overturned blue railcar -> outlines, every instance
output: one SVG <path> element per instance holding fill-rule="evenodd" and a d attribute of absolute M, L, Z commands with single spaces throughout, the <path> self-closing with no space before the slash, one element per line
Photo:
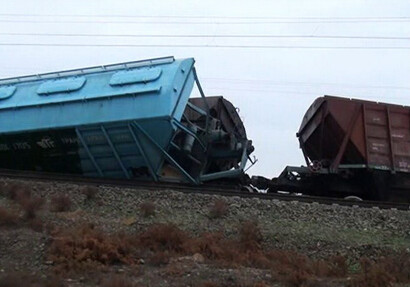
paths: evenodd
<path fill-rule="evenodd" d="M 79 174 L 90 177 L 137 178 L 159 181 L 178 181 L 198 184 L 204 181 L 241 176 L 253 150 L 252 142 L 247 138 L 244 126 L 234 106 L 222 97 L 206 97 L 203 93 L 196 74 L 192 58 L 176 60 L 172 57 L 155 59 L 13 78 L 0 80 L 0 169 L 28 170 L 70 174 Z M 197 85 L 200 97 L 190 98 L 194 85 Z"/>

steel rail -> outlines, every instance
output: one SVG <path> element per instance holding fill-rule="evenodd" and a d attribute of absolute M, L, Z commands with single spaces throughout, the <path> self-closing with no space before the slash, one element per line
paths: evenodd
<path fill-rule="evenodd" d="M 243 187 L 239 185 L 229 184 L 224 183 L 218 184 L 191 185 L 182 183 L 159 182 L 131 179 L 119 179 L 105 178 L 85 177 L 80 175 L 49 173 L 43 172 L 21 171 L 0 169 L 0 178 L 8 178 L 30 180 L 53 182 L 61 182 L 85 185 L 99 185 L 121 187 L 150 190 L 170 190 L 192 194 L 201 194 L 227 196 L 236 196 L 242 198 L 256 198 L 266 200 L 276 200 L 290 202 L 317 203 L 318 204 L 348 206 L 353 207 L 387 209 L 406 210 L 410 210 L 410 203 L 385 202 L 373 201 L 360 201 L 348 200 L 341 198 L 336 198 L 298 195 L 275 193 L 262 193 L 245 191 Z"/>

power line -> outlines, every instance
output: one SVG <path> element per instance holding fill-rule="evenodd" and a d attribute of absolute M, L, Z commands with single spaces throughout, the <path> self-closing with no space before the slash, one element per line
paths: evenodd
<path fill-rule="evenodd" d="M 336 49 L 340 50 L 347 49 L 370 50 L 387 50 L 385 49 L 394 50 L 406 50 L 410 49 L 410 46 L 341 46 L 300 46 L 278 45 L 226 45 L 204 44 L 195 44 L 191 45 L 187 44 L 168 44 L 170 45 L 162 44 L 77 44 L 69 43 L 65 44 L 55 43 L 0 43 L 0 46 L 28 46 L 51 47 L 143 47 L 172 48 L 172 47 L 179 48 L 221 48 L 244 49 Z"/>
<path fill-rule="evenodd" d="M 264 16 L 215 16 L 204 16 L 168 15 L 134 15 L 112 14 L 46 14 L 31 14 L 9 13 L 0 13 L 0 16 L 5 17 L 61 17 L 82 18 L 86 17 L 90 18 L 148 18 L 146 19 L 155 18 L 185 19 L 277 19 L 281 20 L 292 19 L 315 20 L 321 19 L 324 20 L 403 20 L 410 19 L 410 16 L 408 16 L 374 17 L 365 16 L 359 17 L 303 17 L 286 17 Z"/>
<path fill-rule="evenodd" d="M 247 79 L 239 79 L 219 78 L 215 78 L 201 77 L 201 80 L 205 80 L 213 82 L 224 82 L 237 85 L 238 84 L 248 84 L 246 85 L 253 84 L 263 85 L 288 86 L 316 87 L 319 86 L 336 86 L 340 88 L 365 89 L 391 89 L 406 90 L 410 90 L 410 87 L 398 86 L 370 86 L 356 85 L 341 83 L 323 83 L 317 82 L 313 83 L 299 82 L 285 82 L 265 80 Z"/>
<path fill-rule="evenodd" d="M 353 23 L 405 23 L 410 22 L 410 18 L 406 18 L 402 19 L 373 19 L 331 20 L 333 19 L 325 20 L 294 20 L 290 21 L 290 20 L 255 21 L 223 21 L 219 20 L 209 21 L 128 21 L 106 21 L 80 20 L 76 21 L 70 20 L 19 20 L 1 19 L 0 22 L 7 23 L 27 23 L 40 24 L 38 23 L 47 24 L 184 24 L 207 25 L 249 25 L 272 24 L 321 24 L 319 23 L 328 24 Z"/>
<path fill-rule="evenodd" d="M 208 87 L 204 90 L 206 91 L 213 90 L 220 92 L 219 93 L 226 91 L 243 92 L 252 92 L 277 93 L 286 95 L 289 94 L 312 95 L 320 96 L 321 95 L 327 94 L 327 93 L 323 91 L 318 92 L 314 92 L 292 91 L 283 90 L 271 89 L 250 89 L 246 88 L 244 89 L 242 88 L 238 89 L 234 88 L 212 87 Z M 390 96 L 384 96 L 390 100 L 397 100 L 401 101 L 407 99 L 407 95 L 399 96 Z M 373 96 L 368 96 L 365 98 L 371 98 L 371 100 L 376 101 L 387 101 L 381 96 L 375 96 L 371 95 Z M 345 96 L 344 97 L 362 98 L 365 96 Z"/>
<path fill-rule="evenodd" d="M 145 38 L 305 38 L 312 39 L 310 38 L 325 39 L 363 39 L 386 40 L 410 40 L 410 37 L 402 37 L 380 36 L 361 36 L 339 35 L 341 36 L 333 35 L 262 35 L 246 34 L 242 35 L 226 34 L 221 35 L 205 34 L 202 35 L 198 34 L 176 35 L 176 34 L 117 34 L 88 34 L 80 33 L 82 34 L 70 33 L 24 33 L 0 32 L 0 35 L 13 36 L 38 36 L 42 37 L 46 36 L 59 37 L 122 37 Z"/>

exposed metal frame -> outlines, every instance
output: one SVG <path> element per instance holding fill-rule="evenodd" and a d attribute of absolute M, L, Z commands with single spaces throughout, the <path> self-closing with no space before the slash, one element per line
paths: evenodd
<path fill-rule="evenodd" d="M 169 155 L 167 151 L 165 151 L 162 147 L 158 145 L 155 140 L 153 140 L 150 136 L 138 123 L 134 121 L 130 124 L 141 133 L 159 150 L 169 162 L 183 174 L 191 183 L 198 184 L 198 181 L 196 180 L 182 167 Z"/>
<path fill-rule="evenodd" d="M 97 171 L 100 177 L 103 177 L 104 175 L 101 169 L 97 163 L 94 157 L 88 147 L 87 144 L 84 139 L 79 129 L 80 128 L 75 128 L 75 133 L 76 131 L 77 136 L 80 140 L 81 143 L 85 150 L 87 154 Z"/>
<path fill-rule="evenodd" d="M 192 136 L 197 140 L 205 152 L 207 149 L 207 148 L 204 144 L 198 137 L 197 135 L 190 130 L 185 126 L 179 122 L 174 119 L 173 118 L 172 123 L 176 125 L 177 127 L 178 128 Z"/>
<path fill-rule="evenodd" d="M 206 98 L 199 80 L 195 67 L 192 68 L 193 72 L 194 78 L 202 99 L 203 99 L 206 110 L 206 121 L 205 130 L 207 136 L 209 132 L 209 125 L 210 109 L 208 103 L 206 102 Z"/>
<path fill-rule="evenodd" d="M 395 158 L 393 146 L 392 131 L 390 115 L 390 111 L 389 106 L 386 106 L 386 113 L 388 133 L 390 150 L 391 169 L 391 173 L 395 173 Z"/>
<path fill-rule="evenodd" d="M 355 110 L 350 122 L 348 128 L 344 137 L 341 145 L 335 159 L 332 163 L 330 167 L 330 171 L 332 172 L 336 172 L 338 168 L 344 154 L 351 135 L 354 127 L 355 122 L 356 122 L 360 114 L 361 106 L 358 106 Z"/>
<path fill-rule="evenodd" d="M 222 177 L 227 178 L 234 177 L 238 176 L 243 173 L 248 158 L 247 153 L 248 140 L 246 140 L 243 145 L 242 155 L 241 159 L 241 163 L 240 167 L 236 169 L 218 172 L 202 175 L 200 177 L 201 181 L 207 181 L 217 179 Z"/>
<path fill-rule="evenodd" d="M 104 136 L 108 143 L 118 163 L 123 171 L 126 178 L 129 179 L 130 177 L 129 173 L 123 164 L 116 149 L 111 140 L 106 130 L 103 125 L 101 125 L 101 129 L 104 135 Z"/>
<path fill-rule="evenodd" d="M 137 136 L 134 132 L 132 128 L 131 124 L 128 124 L 128 128 L 135 143 L 142 156 L 143 157 L 146 164 L 150 173 L 154 180 L 154 181 L 158 181 L 158 177 L 151 163 L 148 158 L 146 153 L 141 144 Z"/>

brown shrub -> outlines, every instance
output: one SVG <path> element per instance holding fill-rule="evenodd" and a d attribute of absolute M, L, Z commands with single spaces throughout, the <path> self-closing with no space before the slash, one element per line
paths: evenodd
<path fill-rule="evenodd" d="M 51 198 L 51 205 L 50 210 L 54 212 L 65 212 L 70 210 L 72 205 L 72 202 L 69 196 L 65 195 L 56 195 Z"/>
<path fill-rule="evenodd" d="M 0 277 L 0 287 L 21 287 L 30 286 L 31 284 L 31 282 L 27 282 L 27 276 L 22 274 L 16 273 L 10 273 Z"/>
<path fill-rule="evenodd" d="M 375 262 L 365 258 L 361 259 L 360 264 L 361 268 L 361 272 L 350 283 L 350 287 L 362 287 L 372 286 L 376 287 L 387 286 L 391 286 L 395 283 L 410 283 L 410 254 L 405 251 L 401 251 L 398 255 L 394 256 L 390 256 L 386 258 L 381 258 Z"/>
<path fill-rule="evenodd" d="M 57 232 L 54 237 L 51 245 L 49 249 L 49 254 L 48 259 L 56 263 L 57 271 L 61 272 L 75 270 L 85 271 L 91 268 L 97 268 L 106 265 L 119 264 L 117 263 L 128 264 L 134 264 L 134 259 L 132 256 L 132 249 L 131 242 L 127 236 L 119 234 L 105 234 L 89 225 L 73 228 L 64 232 Z"/>
<path fill-rule="evenodd" d="M 390 256 L 386 258 L 381 259 L 379 263 L 386 272 L 392 276 L 393 276 L 396 282 L 405 283 L 410 283 L 410 254 L 407 250 L 402 250 L 395 256 Z"/>
<path fill-rule="evenodd" d="M 348 273 L 348 265 L 344 256 L 342 256 L 338 255 L 340 256 L 335 256 L 330 258 L 329 261 L 329 265 L 330 267 L 328 272 L 326 275 L 326 276 L 333 277 L 343 277 L 347 275 Z"/>
<path fill-rule="evenodd" d="M 190 246 L 187 250 L 192 253 L 198 253 L 210 260 L 215 260 L 224 265 L 233 266 L 237 266 L 241 265 L 250 266 L 261 268 L 271 268 L 271 263 L 262 250 L 251 248 L 253 249 L 247 249 L 248 247 L 244 245 L 241 241 L 229 240 L 225 238 L 222 233 L 205 233 L 199 237 L 191 240 L 186 246 Z"/>
<path fill-rule="evenodd" d="M 165 274 L 169 276 L 176 277 L 181 277 L 186 274 L 186 272 L 183 267 L 180 266 L 176 264 L 169 264 L 165 269 Z"/>
<path fill-rule="evenodd" d="M 19 272 L 13 272 L 15 273 L 10 273 L 0 276 L 0 287 L 57 287 L 65 287 L 66 285 L 60 278 L 53 276 L 45 279 L 39 278 L 33 275 L 27 273 Z"/>
<path fill-rule="evenodd" d="M 10 199 L 16 202 L 20 205 L 24 212 L 24 217 L 27 219 L 31 219 L 35 218 L 37 213 L 42 207 L 44 203 L 44 199 L 38 197 L 32 196 L 32 193 L 29 187 L 23 184 L 11 184 L 4 187 L 5 189 L 6 196 Z"/>
<path fill-rule="evenodd" d="M 86 196 L 86 200 L 90 200 L 94 199 L 99 190 L 97 187 L 93 186 L 86 186 L 81 189 L 81 193 L 85 195 Z"/>
<path fill-rule="evenodd" d="M 38 287 L 66 287 L 67 285 L 59 278 L 55 276 L 51 276 L 51 277 L 44 280 L 43 281 L 42 283 L 40 280 L 40 283 Z"/>
<path fill-rule="evenodd" d="M 28 221 L 28 227 L 37 232 L 42 232 L 43 230 L 43 222 L 38 218 L 34 218 Z"/>
<path fill-rule="evenodd" d="M 215 200 L 209 210 L 209 217 L 213 219 L 221 218 L 227 215 L 229 207 L 225 200 L 220 199 L 216 199 L 218 200 Z"/>
<path fill-rule="evenodd" d="M 140 209 L 141 215 L 144 217 L 148 217 L 153 216 L 155 215 L 155 211 L 156 209 L 155 204 L 149 201 L 147 201 L 142 203 L 141 203 L 139 207 Z"/>
<path fill-rule="evenodd" d="M 352 280 L 348 285 L 350 287 L 387 287 L 392 286 L 393 281 L 393 277 L 385 271 L 381 265 L 373 263 L 368 259 L 364 258 L 360 260 L 361 269 L 361 273 Z"/>
<path fill-rule="evenodd" d="M 207 282 L 203 282 L 200 286 L 201 287 L 220 287 L 220 285 L 214 282 L 210 281 L 205 281 Z"/>
<path fill-rule="evenodd" d="M 4 185 L 2 189 L 5 196 L 11 200 L 18 200 L 18 198 L 22 196 L 29 197 L 31 196 L 31 191 L 27 185 L 15 183 L 10 183 L 12 184 L 8 184 Z"/>
<path fill-rule="evenodd" d="M 18 221 L 18 219 L 17 215 L 14 214 L 8 210 L 2 207 L 0 207 L 0 226 L 13 226 L 17 225 Z"/>
<path fill-rule="evenodd" d="M 159 266 L 168 264 L 170 261 L 170 257 L 171 257 L 168 251 L 157 251 L 150 257 L 149 262 L 151 265 L 155 266 Z"/>
<path fill-rule="evenodd" d="M 35 197 L 29 196 L 23 195 L 25 196 L 20 196 L 18 201 L 24 212 L 24 217 L 27 219 L 32 219 L 36 218 L 38 210 L 39 211 L 43 207 L 44 203 L 44 199 L 39 197 Z"/>
<path fill-rule="evenodd" d="M 290 270 L 288 274 L 284 277 L 283 282 L 286 286 L 293 287 L 301 287 L 305 286 L 305 285 L 311 277 L 308 273 L 303 270 Z"/>
<path fill-rule="evenodd" d="M 260 243 L 261 244 L 263 240 L 262 232 L 261 231 L 257 223 L 258 222 L 250 221 L 246 221 L 241 224 L 239 231 L 240 237 L 240 242 L 244 250 L 252 251 L 259 250 L 261 247 Z"/>
<path fill-rule="evenodd" d="M 188 235 L 183 231 L 176 226 L 172 224 L 155 224 L 150 227 L 144 232 L 139 236 L 138 241 L 140 247 L 148 248 L 152 251 L 156 252 L 163 251 L 167 251 L 173 253 L 184 253 L 187 251 L 186 244 L 190 239 Z"/>
<path fill-rule="evenodd" d="M 233 256 L 230 251 L 230 248 L 227 248 L 227 243 L 224 239 L 222 233 L 206 233 L 201 235 L 201 237 L 197 238 L 191 245 L 191 249 L 192 253 L 198 253 L 202 254 L 206 258 L 212 260 L 220 260 L 222 259 L 227 260 L 231 260 Z"/>
<path fill-rule="evenodd" d="M 101 286 L 104 287 L 134 287 L 135 285 L 132 281 L 124 276 L 115 275 L 117 276 L 112 276 L 105 280 L 103 282 Z"/>

